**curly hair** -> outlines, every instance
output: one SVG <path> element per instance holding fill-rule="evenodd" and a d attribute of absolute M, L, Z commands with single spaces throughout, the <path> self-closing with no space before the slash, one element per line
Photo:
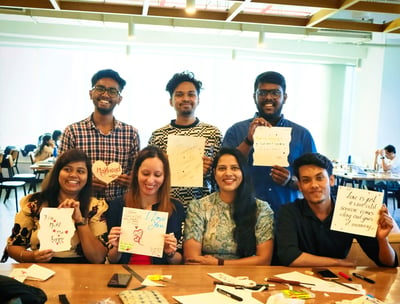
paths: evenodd
<path fill-rule="evenodd" d="M 200 93 L 201 88 L 202 90 L 202 82 L 196 79 L 195 78 L 194 73 L 189 71 L 183 71 L 185 72 L 173 74 L 173 76 L 168 82 L 166 86 L 166 91 L 168 91 L 170 95 L 171 98 L 176 88 L 180 83 L 185 82 L 191 82 L 195 86 L 198 96 Z"/>

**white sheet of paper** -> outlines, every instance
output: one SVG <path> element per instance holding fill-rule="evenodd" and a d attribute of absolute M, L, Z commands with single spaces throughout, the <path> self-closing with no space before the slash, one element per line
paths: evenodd
<path fill-rule="evenodd" d="M 55 274 L 55 271 L 52 270 L 42 266 L 40 266 L 36 264 L 32 264 L 29 268 L 25 269 L 27 270 L 28 277 L 26 278 L 29 280 L 35 280 L 44 281 L 48 279 Z"/>
<path fill-rule="evenodd" d="M 233 287 L 221 285 L 216 285 L 216 286 L 213 292 L 196 294 L 189 295 L 183 296 L 173 296 L 174 299 L 183 304 L 201 304 L 208 303 L 229 304 L 245 303 L 248 304 L 262 304 L 262 302 L 252 297 L 252 292 L 248 290 L 244 289 L 237 289 Z M 217 288 L 220 288 L 238 296 L 244 300 L 242 301 L 238 301 L 222 294 L 216 291 Z"/>
<path fill-rule="evenodd" d="M 40 241 L 40 249 L 51 249 L 56 252 L 65 251 L 71 249 L 71 239 L 76 231 L 72 217 L 73 212 L 74 208 L 42 208 L 40 214 L 40 218 L 39 222 L 40 228 L 38 233 L 38 237 Z"/>
<path fill-rule="evenodd" d="M 253 156 L 254 160 L 253 165 L 258 166 L 271 166 L 278 165 L 284 167 L 289 167 L 288 156 L 290 151 L 289 146 L 291 139 L 291 127 L 268 127 L 260 126 L 256 128 L 253 136 L 254 140 L 254 152 Z"/>
<path fill-rule="evenodd" d="M 383 193 L 379 192 L 362 189 L 340 186 L 339 185 L 337 196 L 336 203 L 331 226 L 332 230 L 356 234 L 371 237 L 375 237 L 377 229 L 377 223 L 379 216 L 379 209 L 381 208 L 383 201 Z"/>
<path fill-rule="evenodd" d="M 162 257 L 164 244 L 164 235 L 166 232 L 168 217 L 168 212 L 163 212 L 131 208 L 124 207 L 123 210 L 121 226 L 121 232 L 118 251 L 158 257 Z"/>
<path fill-rule="evenodd" d="M 310 289 L 314 291 L 327 292 L 343 293 L 350 294 L 364 294 L 364 290 L 362 289 L 362 285 L 358 284 L 348 284 L 360 290 L 353 290 L 349 288 L 340 285 L 336 283 L 321 279 L 313 276 L 307 275 L 297 271 L 275 275 L 277 277 L 282 279 L 302 282 L 307 283 L 315 284 L 314 286 L 310 285 L 301 285 Z"/>
<path fill-rule="evenodd" d="M 168 137 L 167 151 L 171 172 L 171 185 L 177 187 L 203 187 L 203 158 L 205 146 L 205 137 L 182 136 L 170 135 Z"/>

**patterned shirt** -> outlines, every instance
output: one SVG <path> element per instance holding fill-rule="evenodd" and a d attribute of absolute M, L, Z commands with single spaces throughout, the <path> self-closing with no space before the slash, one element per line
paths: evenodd
<path fill-rule="evenodd" d="M 40 249 L 40 241 L 38 235 L 40 228 L 39 220 L 41 208 L 38 208 L 38 204 L 36 200 L 30 201 L 32 194 L 30 194 L 21 199 L 20 203 L 21 207 L 20 211 L 16 214 L 14 226 L 12 230 L 12 235 L 8 238 L 7 243 L 9 245 L 15 245 L 36 250 Z M 88 215 L 88 225 L 93 234 L 105 245 L 107 233 L 107 225 L 105 219 L 105 212 L 107 211 L 108 207 L 107 203 L 103 200 L 92 198 L 90 203 Z M 78 232 L 76 230 L 71 240 L 71 246 L 70 250 L 55 253 L 55 257 L 64 258 L 69 258 L 83 256 L 83 252 L 80 243 Z M 47 207 L 45 203 L 40 207 Z"/>
<path fill-rule="evenodd" d="M 218 192 L 215 192 L 201 199 L 192 201 L 188 206 L 187 216 L 185 221 L 184 240 L 193 239 L 202 244 L 202 255 L 212 255 L 218 258 L 227 259 L 236 259 L 240 258 L 236 254 L 237 244 L 233 236 L 233 232 L 235 227 L 235 223 L 233 219 L 233 206 L 222 201 Z M 255 233 L 257 245 L 265 242 L 273 238 L 273 212 L 268 203 L 257 199 L 257 219 L 255 229 Z"/>
<path fill-rule="evenodd" d="M 99 159 L 108 165 L 113 162 L 117 162 L 121 165 L 123 174 L 130 174 L 134 160 L 140 148 L 140 143 L 138 131 L 134 127 L 117 120 L 115 121 L 113 130 L 108 134 L 102 134 L 100 130 L 95 126 L 93 115 L 79 122 L 67 126 L 63 133 L 60 149 L 60 154 L 72 148 L 76 148 L 82 150 L 86 153 L 93 163 Z M 98 197 L 104 197 L 108 202 L 123 195 L 128 190 L 115 182 L 112 182 L 106 186 L 105 193 L 97 193 Z"/>
<path fill-rule="evenodd" d="M 214 159 L 221 147 L 222 139 L 222 135 L 219 129 L 212 125 L 200 121 L 197 117 L 196 120 L 192 125 L 186 126 L 176 125 L 175 120 L 171 120 L 170 124 L 156 130 L 152 134 L 149 140 L 149 145 L 154 145 L 160 147 L 165 152 L 167 152 L 168 138 L 169 135 L 201 137 L 206 138 L 204 155 Z M 209 172 L 203 179 L 203 187 L 196 188 L 184 187 L 172 187 L 171 192 L 171 196 L 181 201 L 185 205 L 193 199 L 199 199 L 212 191 L 211 184 L 211 176 Z"/>

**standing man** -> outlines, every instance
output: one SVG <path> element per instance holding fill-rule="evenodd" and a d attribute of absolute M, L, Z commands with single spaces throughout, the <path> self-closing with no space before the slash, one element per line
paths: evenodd
<path fill-rule="evenodd" d="M 353 261 L 346 259 L 355 237 L 364 251 L 379 267 L 395 267 L 399 264 L 396 255 L 387 238 L 394 225 L 393 220 L 388 213 L 387 207 L 383 205 L 379 212 L 378 226 L 375 238 L 338 231 L 330 230 L 334 212 L 335 203 L 331 195 L 331 188 L 335 182 L 335 178 L 333 174 L 333 166 L 329 159 L 318 153 L 306 153 L 294 161 L 294 173 L 298 180 L 298 185 L 305 199 L 298 199 L 281 207 L 279 211 L 275 232 L 276 250 L 279 262 L 286 266 L 355 266 Z"/>
<path fill-rule="evenodd" d="M 85 151 L 93 163 L 97 161 L 102 161 L 107 165 L 113 162 L 120 163 L 122 170 L 122 174 L 109 184 L 107 184 L 94 177 L 93 180 L 93 186 L 95 193 L 98 197 L 103 197 L 108 202 L 124 194 L 129 184 L 130 178 L 129 174 L 132 168 L 133 162 L 140 148 L 140 142 L 137 129 L 132 126 L 115 119 L 113 112 L 115 106 L 120 104 L 122 100 L 121 93 L 126 83 L 115 70 L 107 69 L 98 71 L 91 79 L 92 88 L 88 93 L 94 105 L 94 112 L 87 118 L 81 121 L 72 124 L 66 127 L 63 133 L 60 149 L 60 154 L 72 148 L 77 148 Z"/>
<path fill-rule="evenodd" d="M 168 140 L 168 135 L 203 137 L 205 138 L 205 147 L 203 161 L 203 187 L 196 188 L 182 187 L 172 187 L 172 196 L 180 200 L 185 205 L 193 199 L 199 199 L 208 194 L 212 191 L 210 170 L 213 159 L 220 149 L 222 140 L 222 136 L 220 130 L 214 126 L 200 121 L 195 115 L 195 111 L 200 101 L 199 96 L 202 86 L 202 82 L 196 79 L 192 72 L 185 71 L 181 73 L 176 73 L 168 82 L 166 88 L 170 95 L 170 105 L 176 110 L 176 119 L 174 119 L 167 125 L 154 131 L 149 140 L 149 144 L 158 146 L 165 152 L 167 152 Z"/>
<path fill-rule="evenodd" d="M 281 205 L 292 201 L 297 198 L 299 194 L 296 181 L 293 177 L 292 166 L 294 159 L 307 152 L 315 152 L 316 148 L 312 137 L 310 133 L 307 129 L 284 118 L 282 111 L 283 106 L 287 99 L 285 79 L 280 73 L 269 71 L 258 75 L 255 81 L 253 97 L 258 111 L 254 117 L 237 123 L 230 127 L 226 133 L 223 142 L 223 146 L 236 147 L 246 156 L 251 167 L 255 190 L 257 198 L 269 202 L 275 215 Z M 259 126 L 278 127 L 291 127 L 291 136 L 288 159 L 289 167 L 285 168 L 277 165 L 271 167 L 267 166 L 253 166 L 253 144 L 254 142 L 253 137 L 255 129 Z"/>

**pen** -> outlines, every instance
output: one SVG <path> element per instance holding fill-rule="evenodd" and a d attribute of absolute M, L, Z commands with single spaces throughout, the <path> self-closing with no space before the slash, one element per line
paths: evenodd
<path fill-rule="evenodd" d="M 285 284 L 294 285 L 302 285 L 300 284 L 309 285 L 314 285 L 316 284 L 309 283 L 305 283 L 297 281 L 287 280 L 282 279 L 278 278 L 268 278 L 267 281 L 269 282 L 273 282 Z"/>
<path fill-rule="evenodd" d="M 350 286 L 349 286 L 341 282 L 334 280 L 329 280 L 343 286 L 349 288 L 353 290 L 359 291 L 360 290 L 354 287 Z"/>
<path fill-rule="evenodd" d="M 233 299 L 237 301 L 242 301 L 244 300 L 240 297 L 225 290 L 219 288 L 215 289 L 220 293 Z"/>
<path fill-rule="evenodd" d="M 337 273 L 344 278 L 350 281 L 352 281 L 352 278 L 348 275 L 342 272 Z"/>
<path fill-rule="evenodd" d="M 356 277 L 372 284 L 376 283 L 375 282 L 375 281 L 364 276 L 358 273 L 351 273 Z"/>
<path fill-rule="evenodd" d="M 234 287 L 238 289 L 242 289 L 246 288 L 247 289 L 258 290 L 262 287 L 265 287 L 265 291 L 266 289 L 267 291 L 270 286 L 272 287 L 275 285 L 267 284 L 257 284 L 253 286 L 247 286 L 235 284 L 227 283 L 218 281 L 214 281 L 214 285 L 222 285 L 227 286 Z"/>

